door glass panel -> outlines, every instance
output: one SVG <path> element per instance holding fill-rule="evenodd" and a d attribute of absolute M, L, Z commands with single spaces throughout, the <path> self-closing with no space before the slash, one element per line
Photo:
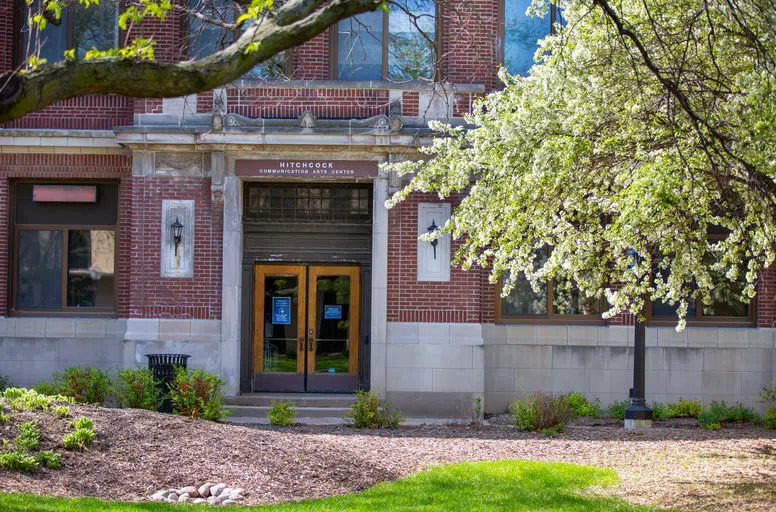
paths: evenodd
<path fill-rule="evenodd" d="M 315 373 L 344 374 L 349 374 L 350 292 L 351 283 L 349 276 L 318 276 L 316 280 L 316 322 Z"/>
<path fill-rule="evenodd" d="M 264 291 L 265 295 L 264 308 L 263 372 L 288 373 L 296 373 L 298 355 L 297 351 L 298 315 L 298 278 L 294 276 L 265 276 Z"/>

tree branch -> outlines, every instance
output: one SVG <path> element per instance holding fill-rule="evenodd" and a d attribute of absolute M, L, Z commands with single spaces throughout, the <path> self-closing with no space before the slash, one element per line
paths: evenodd
<path fill-rule="evenodd" d="M 236 42 L 224 49 L 200 60 L 173 64 L 118 59 L 112 56 L 88 60 L 64 61 L 24 74 L 13 72 L 0 77 L 0 85 L 7 82 L 15 86 L 0 89 L 0 122 L 5 122 L 43 108 L 57 101 L 84 94 L 115 94 L 136 97 L 175 97 L 207 91 L 239 78 L 256 65 L 278 53 L 298 45 L 320 34 L 329 26 L 344 18 L 376 9 L 381 0 L 333 0 L 319 9 L 322 0 L 291 0 L 277 11 L 277 16 L 265 18 L 262 22 L 251 25 Z M 256 41 L 261 43 L 255 51 L 245 52 Z M 282 18 L 283 25 L 279 24 L 276 18 Z"/>

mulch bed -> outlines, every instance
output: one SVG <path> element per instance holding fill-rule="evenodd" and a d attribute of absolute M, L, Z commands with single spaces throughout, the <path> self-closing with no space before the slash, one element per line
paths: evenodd
<path fill-rule="evenodd" d="M 617 486 L 600 491 L 634 502 L 686 510 L 776 510 L 776 433 L 748 426 L 727 426 L 719 431 L 704 431 L 691 420 L 665 421 L 648 430 L 626 431 L 612 422 L 582 422 L 568 426 L 562 435 L 552 438 L 521 432 L 509 426 L 486 426 L 434 425 L 383 430 L 359 430 L 342 426 L 299 426 L 283 428 L 235 426 L 143 411 L 72 405 L 70 417 L 85 415 L 94 421 L 98 439 L 85 452 L 73 453 L 56 448 L 62 455 L 62 468 L 54 470 L 40 469 L 28 475 L 0 470 L 0 490 L 62 496 L 92 496 L 106 499 L 142 501 L 157 489 L 178 487 L 204 481 L 221 482 L 248 490 L 247 504 L 262 504 L 321 497 L 359 491 L 382 481 L 395 479 L 435 464 L 513 458 L 566 462 L 614 468 L 623 480 Z M 13 423 L 38 418 L 43 434 L 41 449 L 53 449 L 67 430 L 66 423 L 44 414 L 14 413 Z M 7 425 L 0 432 L 7 439 L 15 428 Z"/>

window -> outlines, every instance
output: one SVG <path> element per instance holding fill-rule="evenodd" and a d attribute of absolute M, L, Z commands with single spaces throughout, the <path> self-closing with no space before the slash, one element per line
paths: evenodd
<path fill-rule="evenodd" d="M 75 49 L 77 57 L 82 58 L 89 49 L 107 50 L 118 46 L 118 13 L 120 0 L 104 0 L 87 8 L 77 2 L 62 10 L 59 26 L 48 22 L 42 32 L 29 23 L 29 14 L 39 12 L 42 8 L 43 0 L 34 0 L 29 8 L 23 1 L 23 21 L 22 32 L 23 36 L 21 54 L 25 60 L 39 49 L 39 57 L 50 63 L 64 59 L 64 50 Z"/>
<path fill-rule="evenodd" d="M 434 0 L 399 0 L 391 3 L 388 12 L 381 10 L 361 14 L 339 22 L 331 54 L 336 56 L 336 75 L 338 80 L 392 80 L 433 79 L 435 74 L 436 6 Z"/>
<path fill-rule="evenodd" d="M 92 184 L 64 185 L 60 183 L 31 183 L 21 182 L 13 184 L 13 271 L 12 308 L 13 312 L 69 312 L 81 314 L 90 312 L 111 313 L 116 310 L 116 283 L 115 274 L 118 207 L 118 184 Z"/>
<path fill-rule="evenodd" d="M 339 184 L 246 183 L 245 190 L 244 219 L 248 222 L 303 223 L 337 223 L 370 224 L 372 219 L 371 187 L 367 185 L 337 183 Z"/>
<path fill-rule="evenodd" d="M 585 297 L 567 281 L 555 280 L 541 286 L 538 292 L 534 291 L 527 279 L 524 276 L 516 282 L 514 287 L 506 297 L 501 297 L 500 290 L 497 296 L 496 307 L 497 320 L 505 322 L 526 323 L 547 321 L 561 323 L 603 323 L 601 315 L 604 310 L 602 299 Z M 539 251 L 534 262 L 535 268 L 542 266 L 547 258 L 547 251 Z"/>
<path fill-rule="evenodd" d="M 718 275 L 718 284 L 711 292 L 711 302 L 705 305 L 700 297 L 690 298 L 688 306 L 686 320 L 689 325 L 696 324 L 717 324 L 750 325 L 754 324 L 754 308 L 752 303 L 742 302 L 739 298 L 746 283 L 744 275 L 740 276 L 737 282 L 732 282 L 726 279 L 722 275 Z M 670 305 L 660 301 L 655 301 L 647 304 L 647 317 L 652 325 L 674 325 L 677 320 L 677 313 L 678 305 Z M 711 263 L 714 255 L 707 255 L 707 263 Z M 663 269 L 662 274 L 667 278 L 667 272 Z M 712 238 L 719 238 L 717 235 Z"/>
<path fill-rule="evenodd" d="M 533 0 L 504 0 L 504 47 L 503 64 L 509 74 L 525 76 L 534 63 L 534 56 L 538 48 L 538 41 L 552 32 L 555 23 L 559 16 L 559 9 L 553 4 L 548 14 L 543 17 L 534 17 L 526 15 L 526 10 L 531 4 Z"/>
<path fill-rule="evenodd" d="M 199 59 L 216 52 L 227 47 L 239 38 L 241 32 L 236 26 L 236 20 L 239 16 L 232 0 L 189 0 L 189 7 L 193 12 L 206 18 L 205 20 L 193 14 L 189 16 L 188 37 L 188 59 Z M 279 78 L 286 75 L 287 62 L 286 55 L 282 52 L 268 59 L 251 69 L 243 78 Z M 253 20 L 246 20 L 242 26 L 242 31 L 250 26 Z M 230 26 L 236 27 L 231 30 Z"/>

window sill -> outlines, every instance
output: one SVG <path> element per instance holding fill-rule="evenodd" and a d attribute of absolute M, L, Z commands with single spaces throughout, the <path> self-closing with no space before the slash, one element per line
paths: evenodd
<path fill-rule="evenodd" d="M 504 325 L 515 324 L 553 325 L 568 325 L 591 326 L 607 326 L 609 322 L 599 317 L 556 316 L 548 317 L 536 316 L 538 317 L 503 317 L 495 319 L 495 323 Z"/>
<path fill-rule="evenodd" d="M 301 80 L 246 78 L 242 78 L 227 85 L 227 87 L 253 87 L 276 88 L 319 89 L 362 89 L 428 91 L 459 93 L 484 93 L 486 87 L 482 84 L 464 84 L 442 83 L 430 80 L 414 80 L 398 81 L 384 80 L 362 81 L 336 80 Z"/>

